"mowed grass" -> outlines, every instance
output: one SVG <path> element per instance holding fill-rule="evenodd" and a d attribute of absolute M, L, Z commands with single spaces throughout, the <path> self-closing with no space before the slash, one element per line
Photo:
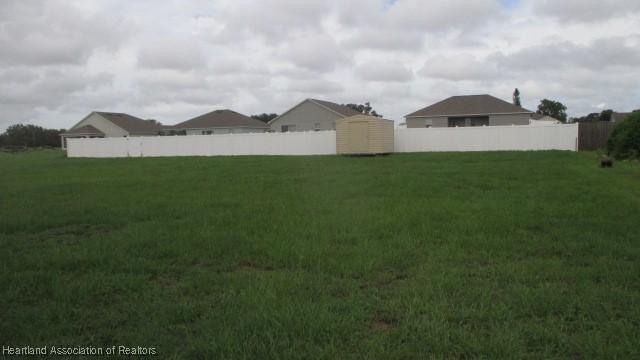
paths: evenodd
<path fill-rule="evenodd" d="M 233 157 L 112 159 L 66 159 L 60 151 L 0 155 L 0 315 L 0 342 L 4 345 L 156 346 L 160 358 L 302 358 L 639 358 L 640 349 L 640 165 L 636 162 L 617 163 L 613 169 L 599 169 L 596 154 L 560 152 L 410 154 L 371 158 L 325 157 Z"/>

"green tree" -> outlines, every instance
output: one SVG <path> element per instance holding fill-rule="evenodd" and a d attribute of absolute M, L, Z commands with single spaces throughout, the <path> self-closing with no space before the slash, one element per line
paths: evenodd
<path fill-rule="evenodd" d="M 278 116 L 279 115 L 274 113 L 266 114 L 268 113 L 263 113 L 261 114 L 251 115 L 252 118 L 262 121 L 266 123 L 267 123 Z"/>
<path fill-rule="evenodd" d="M 29 125 L 17 124 L 8 127 L 4 133 L 0 137 L 0 145 L 5 146 L 43 147 L 45 146 L 54 147 L 60 147 L 60 134 L 65 130 L 46 129 L 39 126 L 28 124 Z"/>
<path fill-rule="evenodd" d="M 613 110 L 609 109 L 605 110 L 603 110 L 600 114 L 599 121 L 611 121 L 611 117 L 613 113 Z"/>
<path fill-rule="evenodd" d="M 367 102 L 363 104 L 354 104 L 350 103 L 348 104 L 344 104 L 342 105 L 350 108 L 362 114 L 369 115 L 377 117 L 383 117 L 383 115 L 376 112 L 372 107 L 369 102 Z"/>
<path fill-rule="evenodd" d="M 640 112 L 634 112 L 623 121 L 616 126 L 607 144 L 607 149 L 610 155 L 617 159 L 640 158 Z"/>
<path fill-rule="evenodd" d="M 567 107 L 559 101 L 555 101 L 547 99 L 543 99 L 538 106 L 537 114 L 540 114 L 552 117 L 559 120 L 563 123 L 567 121 L 567 112 L 566 114 Z"/>
<path fill-rule="evenodd" d="M 519 107 L 521 107 L 520 93 L 518 89 L 519 88 L 516 88 L 513 94 L 513 104 Z"/>

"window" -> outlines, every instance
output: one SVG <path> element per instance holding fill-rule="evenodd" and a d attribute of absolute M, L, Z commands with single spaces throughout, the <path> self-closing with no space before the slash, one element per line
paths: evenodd
<path fill-rule="evenodd" d="M 473 117 L 452 117 L 448 118 L 448 127 L 468 127 L 489 126 L 489 116 L 475 116 Z"/>
<path fill-rule="evenodd" d="M 448 127 L 464 127 L 466 122 L 466 119 L 464 118 L 449 118 L 448 121 Z"/>
<path fill-rule="evenodd" d="M 211 130 L 204 130 L 206 131 L 202 131 L 202 135 L 209 135 L 213 134 L 213 131 Z"/>
<path fill-rule="evenodd" d="M 429 119 L 425 120 L 425 127 L 427 128 L 431 128 L 433 125 L 433 120 Z"/>
<path fill-rule="evenodd" d="M 321 129 L 321 123 L 315 123 L 315 131 L 320 131 Z"/>
<path fill-rule="evenodd" d="M 474 127 L 481 126 L 488 126 L 489 124 L 489 118 L 487 117 L 475 117 L 470 119 L 470 126 Z"/>
<path fill-rule="evenodd" d="M 281 127 L 281 131 L 284 132 L 292 132 L 296 130 L 296 125 L 284 125 Z"/>

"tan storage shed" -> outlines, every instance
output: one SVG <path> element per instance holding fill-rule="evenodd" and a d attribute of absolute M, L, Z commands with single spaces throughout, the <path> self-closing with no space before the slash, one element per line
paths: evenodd
<path fill-rule="evenodd" d="M 394 149 L 394 121 L 366 115 L 356 115 L 342 119 L 336 121 L 336 146 L 337 154 L 348 155 L 364 155 L 387 154 L 392 153 Z"/>

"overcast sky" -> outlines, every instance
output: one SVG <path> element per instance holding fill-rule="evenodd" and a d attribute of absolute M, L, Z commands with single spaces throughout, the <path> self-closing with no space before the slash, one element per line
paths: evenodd
<path fill-rule="evenodd" d="M 581 115 L 608 107 L 622 112 L 640 108 L 640 0 L 213 0 L 0 0 L 0 131 L 14 123 L 31 123 L 54 128 L 69 128 L 92 110 L 123 112 L 172 124 L 215 109 L 229 108 L 248 115 L 265 112 L 281 113 L 306 98 L 318 98 L 340 103 L 369 101 L 377 111 L 398 122 L 407 114 L 449 96 L 487 93 L 510 101 L 515 86 L 520 89 L 524 107 L 534 110 L 542 97 L 558 100 L 568 105 L 570 115 Z"/>

